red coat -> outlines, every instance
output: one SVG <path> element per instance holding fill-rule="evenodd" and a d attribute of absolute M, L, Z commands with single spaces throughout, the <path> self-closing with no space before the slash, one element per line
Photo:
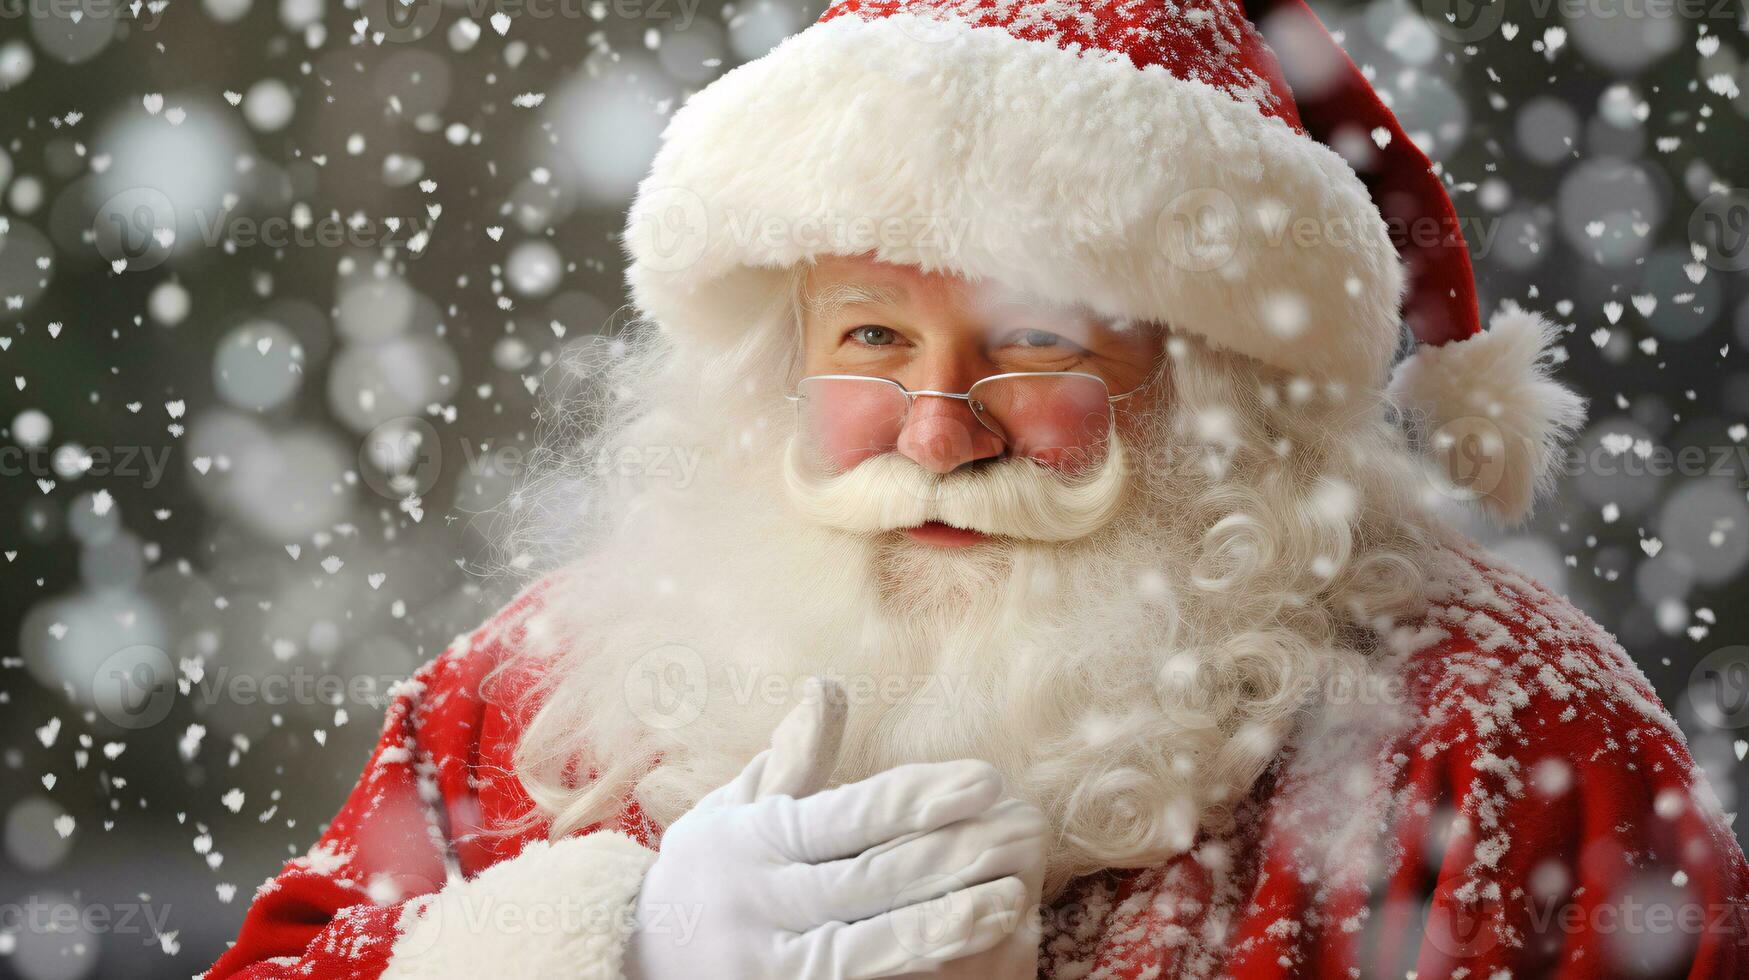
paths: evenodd
<path fill-rule="evenodd" d="M 1391 706 L 1358 704 L 1338 727 L 1303 733 L 1260 782 L 1231 828 L 1204 832 L 1197 848 L 1163 866 L 1084 877 L 1047 907 L 1040 977 L 1144 978 L 1175 976 L 1456 977 L 1749 976 L 1749 867 L 1680 733 L 1643 676 L 1612 638 L 1566 601 L 1466 545 L 1440 555 L 1425 618 L 1388 641 L 1404 721 L 1381 725 Z M 504 827 L 533 808 L 510 769 L 522 717 L 503 707 L 529 678 L 513 674 L 483 697 L 481 679 L 522 641 L 525 621 L 542 605 L 539 585 L 416 674 L 390 706 L 380 743 L 351 796 L 317 845 L 259 889 L 238 940 L 208 977 L 618 976 L 630 905 L 660 835 L 630 806 L 618 826 L 547 845 L 543 825 L 507 834 Z M 572 909 L 538 925 L 533 907 Z"/>

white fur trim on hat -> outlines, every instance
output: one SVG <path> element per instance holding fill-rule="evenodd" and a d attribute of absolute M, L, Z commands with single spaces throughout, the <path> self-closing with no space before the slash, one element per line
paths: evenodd
<path fill-rule="evenodd" d="M 1552 378 L 1552 348 L 1562 335 L 1559 327 L 1538 314 L 1509 305 L 1493 316 L 1489 329 L 1464 340 L 1420 349 L 1397 368 L 1390 387 L 1391 399 L 1408 414 L 1456 495 L 1481 500 L 1497 520 L 1510 524 L 1527 517 L 1537 497 L 1551 488 L 1563 444 L 1585 420 L 1584 399 Z"/>
<path fill-rule="evenodd" d="M 1399 347 L 1403 274 L 1386 226 L 1361 182 L 1336 152 L 1219 89 L 1108 52 L 1067 50 L 990 28 L 899 14 L 872 21 L 848 15 L 815 25 L 695 94 L 675 115 L 630 213 L 626 235 L 633 300 L 667 329 L 692 340 L 727 345 L 777 293 L 784 269 L 815 255 L 875 253 L 880 259 L 1029 289 L 1045 301 L 1083 304 L 1106 316 L 1157 321 L 1292 372 L 1377 390 Z"/>
<path fill-rule="evenodd" d="M 584 980 L 621 980 L 624 953 L 635 919 L 635 900 L 656 853 L 620 833 L 599 832 L 553 842 L 533 841 L 516 857 L 490 867 L 472 879 L 453 881 L 434 894 L 406 902 L 399 921 L 400 931 L 382 980 L 478 980 L 489 977 L 569 977 Z"/>

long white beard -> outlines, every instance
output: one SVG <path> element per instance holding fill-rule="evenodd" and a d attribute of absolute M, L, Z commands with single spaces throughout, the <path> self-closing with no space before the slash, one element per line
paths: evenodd
<path fill-rule="evenodd" d="M 827 509 L 793 501 L 794 475 L 776 464 L 787 436 L 777 429 L 704 467 L 689 487 L 640 493 L 586 557 L 565 569 L 529 634 L 531 655 L 548 659 L 544 704 L 518 748 L 519 776 L 558 834 L 613 816 L 629 791 L 657 823 L 668 824 L 756 755 L 811 675 L 837 678 L 851 702 L 836 781 L 847 783 L 906 762 L 982 758 L 1000 768 L 1013 794 L 1040 807 L 1060 833 L 1047 873 L 1047 894 L 1094 869 L 1154 864 L 1189 849 L 1200 827 L 1222 820 L 1269 764 L 1305 702 L 1335 672 L 1362 671 L 1360 655 L 1333 642 L 1335 622 L 1306 585 L 1333 572 L 1302 566 L 1358 559 L 1346 549 L 1350 514 L 1330 514 L 1329 489 L 1282 499 L 1293 514 L 1261 514 L 1234 530 L 1186 500 L 1174 472 L 1122 471 L 1116 484 L 1085 481 L 1065 494 L 1100 485 L 1113 503 L 1082 510 L 1102 517 L 1069 541 L 1030 527 L 1020 510 L 954 511 L 962 525 L 1037 534 L 1042 540 L 1003 539 L 956 551 L 931 548 L 884 529 L 912 521 L 840 486 Z M 860 480 L 862 490 L 928 480 L 889 460 Z M 1264 555 L 1246 550 L 1246 532 L 1298 528 L 1303 541 L 1275 541 Z M 970 493 L 958 499 L 1004 500 L 1004 493 Z M 575 772 L 594 772 L 594 781 L 576 786 Z M 1239 499 L 1262 506 L 1251 487 Z"/>

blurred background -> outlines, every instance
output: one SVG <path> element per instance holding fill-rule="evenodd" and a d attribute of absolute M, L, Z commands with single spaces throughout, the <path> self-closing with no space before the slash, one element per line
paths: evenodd
<path fill-rule="evenodd" d="M 0 975 L 27 979 L 186 977 L 206 968 L 234 935 L 255 886 L 313 841 L 363 766 L 388 686 L 482 619 L 518 579 L 491 550 L 491 520 L 528 463 L 545 369 L 564 347 L 625 319 L 617 230 L 667 117 L 688 94 L 811 22 L 820 5 L 659 0 L 0 0 L 0 637 Z M 1313 3 L 1451 180 L 1487 307 L 1512 298 L 1569 324 L 1567 379 L 1592 399 L 1592 416 L 1553 501 L 1528 528 L 1477 532 L 1616 632 L 1678 715 L 1728 809 L 1735 811 L 1749 744 L 1749 389 L 1749 96 L 1741 91 L 1749 21 L 1737 0 L 1378 0 Z"/>

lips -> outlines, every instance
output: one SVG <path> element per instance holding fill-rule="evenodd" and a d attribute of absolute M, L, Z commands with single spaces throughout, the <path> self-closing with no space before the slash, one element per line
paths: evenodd
<path fill-rule="evenodd" d="M 959 548 L 968 547 L 988 540 L 989 536 L 979 531 L 957 527 L 937 521 L 931 521 L 920 525 L 906 529 L 905 533 L 918 542 L 938 547 L 951 548 Z"/>

